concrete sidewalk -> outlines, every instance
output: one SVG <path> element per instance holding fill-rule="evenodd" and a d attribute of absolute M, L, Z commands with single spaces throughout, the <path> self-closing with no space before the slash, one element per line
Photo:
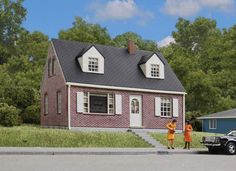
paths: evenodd
<path fill-rule="evenodd" d="M 200 154 L 207 153 L 207 149 L 193 149 L 189 150 L 179 149 L 170 150 L 163 148 L 162 149 L 158 148 L 51 148 L 31 147 L 0 147 L 0 155 L 142 155 L 155 154 L 160 155 L 165 154 L 163 155 L 172 154 Z"/>

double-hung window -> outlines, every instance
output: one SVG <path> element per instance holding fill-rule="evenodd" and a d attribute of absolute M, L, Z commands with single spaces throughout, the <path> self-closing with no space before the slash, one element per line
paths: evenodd
<path fill-rule="evenodd" d="M 172 99 L 167 97 L 162 97 L 161 100 L 161 116 L 164 117 L 171 117 L 172 115 Z"/>
<path fill-rule="evenodd" d="M 48 77 L 54 76 L 55 74 L 55 65 L 56 59 L 54 58 L 50 58 L 48 61 Z"/>
<path fill-rule="evenodd" d="M 48 95 L 46 93 L 44 96 L 44 114 L 47 115 L 48 113 Z"/>
<path fill-rule="evenodd" d="M 56 75 L 55 74 L 55 61 L 56 61 L 54 57 L 52 60 L 52 76 Z"/>
<path fill-rule="evenodd" d="M 51 57 L 48 61 L 48 77 L 52 76 L 51 75 L 51 71 L 52 67 Z"/>
<path fill-rule="evenodd" d="M 57 113 L 60 114 L 61 114 L 61 99 L 62 101 L 61 95 L 61 91 L 57 91 Z"/>
<path fill-rule="evenodd" d="M 114 112 L 114 95 L 110 93 L 106 94 L 107 93 L 92 93 L 86 92 L 88 93 L 84 93 L 84 112 L 88 113 L 92 113 L 109 114 L 113 114 Z"/>
<path fill-rule="evenodd" d="M 215 119 L 210 119 L 209 122 L 209 129 L 216 129 L 217 127 L 217 120 Z"/>

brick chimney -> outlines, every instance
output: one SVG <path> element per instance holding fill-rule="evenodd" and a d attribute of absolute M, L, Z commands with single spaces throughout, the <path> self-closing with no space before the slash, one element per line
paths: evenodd
<path fill-rule="evenodd" d="M 128 40 L 128 51 L 130 55 L 134 55 L 136 52 L 136 48 L 135 44 L 132 40 Z"/>

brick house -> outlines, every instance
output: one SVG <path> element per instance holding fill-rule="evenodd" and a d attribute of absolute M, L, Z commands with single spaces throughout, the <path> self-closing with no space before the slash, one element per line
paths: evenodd
<path fill-rule="evenodd" d="M 49 47 L 46 65 L 41 85 L 41 125 L 44 127 L 65 127 L 70 129 L 87 128 L 113 128 L 120 129 L 137 128 L 161 130 L 165 129 L 165 124 L 174 118 L 177 118 L 177 130 L 181 131 L 184 125 L 185 111 L 185 90 L 173 71 L 161 53 L 139 50 L 137 50 L 133 42 L 129 40 L 127 48 L 122 48 L 63 40 L 53 39 Z"/>

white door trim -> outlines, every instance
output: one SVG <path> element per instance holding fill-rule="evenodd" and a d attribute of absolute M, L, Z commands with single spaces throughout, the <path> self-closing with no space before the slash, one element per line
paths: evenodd
<path fill-rule="evenodd" d="M 142 128 L 142 96 L 140 95 L 130 95 L 129 104 L 130 120 L 130 127 L 133 127 Z M 134 102 L 136 102 L 137 105 L 131 104 Z M 134 100 L 136 99 L 136 101 L 132 101 Z"/>

